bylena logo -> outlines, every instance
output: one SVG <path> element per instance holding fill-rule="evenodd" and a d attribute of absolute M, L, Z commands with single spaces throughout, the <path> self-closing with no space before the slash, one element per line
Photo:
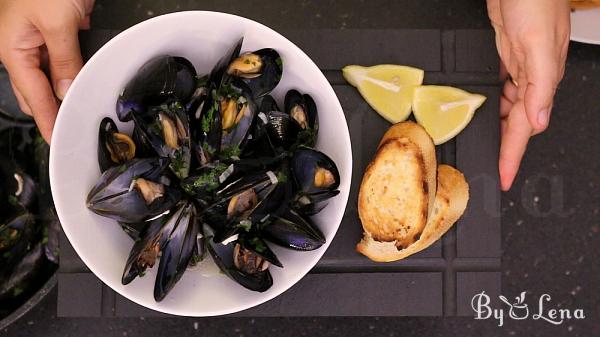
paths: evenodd
<path fill-rule="evenodd" d="M 522 292 L 519 296 L 515 297 L 515 301 L 512 303 L 504 296 L 500 295 L 499 298 L 506 306 L 508 310 L 508 318 L 515 320 L 524 320 L 530 318 L 534 320 L 542 320 L 555 325 L 560 325 L 566 320 L 577 319 L 575 320 L 585 319 L 585 314 L 583 309 L 560 309 L 549 307 L 552 297 L 548 294 L 543 294 L 538 298 L 537 309 L 530 312 L 528 304 L 525 303 L 526 292 Z M 492 298 L 483 291 L 474 296 L 471 301 L 471 306 L 475 313 L 475 319 L 480 320 L 485 320 L 493 317 L 497 320 L 500 327 L 504 325 L 505 313 L 505 308 L 492 308 L 490 304 Z"/>

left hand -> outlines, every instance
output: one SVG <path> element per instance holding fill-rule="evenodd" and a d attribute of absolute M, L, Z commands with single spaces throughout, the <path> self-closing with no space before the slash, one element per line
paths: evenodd
<path fill-rule="evenodd" d="M 499 163 L 501 186 L 503 190 L 508 190 L 512 184 L 517 173 L 530 137 L 543 131 L 548 127 L 553 103 L 553 98 L 557 87 L 564 74 L 570 33 L 570 12 L 568 0 L 487 0 L 488 13 L 496 34 L 496 43 L 502 63 L 501 72 L 505 79 L 510 75 L 510 79 L 506 80 L 500 104 L 501 124 L 501 145 Z"/>

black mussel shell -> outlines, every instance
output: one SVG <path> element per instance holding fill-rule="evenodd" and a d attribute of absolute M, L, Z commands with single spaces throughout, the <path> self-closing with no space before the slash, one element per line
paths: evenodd
<path fill-rule="evenodd" d="M 217 243 L 212 240 L 208 240 L 207 248 L 216 264 L 223 272 L 237 283 L 250 290 L 259 292 L 263 292 L 269 289 L 273 283 L 272 277 L 268 269 L 263 271 L 251 274 L 241 271 L 234 265 L 234 250 L 237 242 L 231 242 L 226 245 L 221 243 Z"/>
<path fill-rule="evenodd" d="M 291 170 L 298 189 L 301 193 L 310 194 L 335 190 L 339 187 L 340 181 L 340 176 L 336 165 L 333 160 L 323 153 L 313 149 L 305 147 L 301 147 L 295 151 L 291 160 Z"/>
<path fill-rule="evenodd" d="M 168 55 L 155 57 L 143 65 L 125 88 L 117 103 L 117 114 L 120 120 L 124 122 L 131 120 L 131 112 L 143 113 L 147 107 L 161 104 L 166 100 L 170 98 L 174 98 L 184 103 L 188 101 L 196 88 L 196 72 L 193 66 L 187 59 L 180 57 L 173 57 Z"/>
<path fill-rule="evenodd" d="M 283 72 L 283 63 L 279 53 L 275 50 L 270 48 L 266 48 L 252 52 L 244 53 L 235 59 L 230 63 L 227 71 L 230 76 L 241 78 L 249 87 L 254 96 L 258 98 L 268 94 L 277 86 L 281 79 Z"/>
<path fill-rule="evenodd" d="M 148 267 L 152 268 L 158 258 L 160 250 L 160 241 L 163 236 L 168 236 L 173 230 L 175 224 L 167 222 L 169 215 L 164 215 L 153 220 L 146 222 L 145 228 L 142 229 L 131 250 L 128 258 L 126 262 L 122 278 L 122 284 L 126 285 L 133 281 L 137 276 L 143 276 Z"/>
<path fill-rule="evenodd" d="M 221 59 L 217 63 L 213 68 L 209 76 L 209 82 L 213 87 L 218 88 L 221 86 L 222 82 L 226 79 L 227 69 L 229 65 L 240 53 L 243 42 L 243 37 L 237 41 L 226 51 Z"/>
<path fill-rule="evenodd" d="M 189 264 L 196 249 L 198 233 L 197 212 L 194 204 L 187 202 L 180 204 L 177 210 L 170 217 L 167 223 L 173 223 L 173 231 L 167 236 L 161 237 L 161 256 L 154 289 L 154 297 L 157 302 L 161 301 L 172 289 L 182 276 Z"/>
<path fill-rule="evenodd" d="M 248 135 L 245 146 L 240 157 L 241 158 L 248 158 L 250 159 L 264 157 L 277 157 L 282 151 L 277 151 L 270 138 L 270 135 L 267 127 L 268 119 L 266 114 L 262 112 L 259 112 L 255 121 L 254 126 Z"/>
<path fill-rule="evenodd" d="M 135 125 L 131 138 L 136 146 L 136 150 L 135 157 L 138 158 L 146 158 L 156 156 L 156 152 L 150 143 L 148 139 L 144 136 L 142 131 L 138 125 Z"/>
<path fill-rule="evenodd" d="M 179 190 L 164 184 L 163 175 L 170 160 L 163 158 L 152 158 L 148 159 L 135 159 L 116 167 L 111 168 L 104 172 L 98 182 L 87 196 L 87 207 L 97 214 L 111 218 L 120 222 L 131 223 L 138 223 L 158 215 L 172 208 L 182 197 Z M 142 187 L 148 187 L 148 196 L 144 197 Z M 145 183 L 136 185 L 135 181 Z"/>
<path fill-rule="evenodd" d="M 270 95 L 266 95 L 260 98 L 260 102 L 259 107 L 259 112 L 267 113 L 273 111 L 281 111 L 274 98 Z"/>
<path fill-rule="evenodd" d="M 313 224 L 309 217 L 303 216 L 292 210 L 291 210 L 280 216 L 274 216 L 266 223 L 262 229 L 262 233 L 266 239 L 278 245 L 296 250 L 305 251 L 315 250 L 322 246 L 326 241 L 325 237 L 321 231 Z"/>
<path fill-rule="evenodd" d="M 300 126 L 302 130 L 298 135 L 297 145 L 303 145 L 311 147 L 315 145 L 317 139 L 319 126 L 318 119 L 318 113 L 316 104 L 310 95 L 306 94 L 302 94 L 296 90 L 290 90 L 286 95 L 284 104 L 285 112 L 291 116 Z"/>
<path fill-rule="evenodd" d="M 296 144 L 299 134 L 302 130 L 298 123 L 288 114 L 281 112 L 274 111 L 268 113 L 265 115 L 267 120 L 266 127 L 269 139 L 274 148 L 279 152 L 290 150 Z M 259 116 L 260 119 L 263 116 Z"/>
<path fill-rule="evenodd" d="M 139 128 L 140 135 L 154 150 L 161 157 L 170 158 L 170 167 L 172 171 L 178 178 L 182 179 L 188 176 L 191 163 L 191 146 L 190 125 L 188 117 L 181 103 L 177 101 L 170 101 L 170 102 L 151 108 L 150 113 L 140 114 L 136 112 L 131 113 L 136 124 Z"/>
<path fill-rule="evenodd" d="M 11 270 L 14 265 L 20 261 L 23 256 L 27 251 L 33 237 L 36 231 L 35 220 L 33 215 L 29 213 L 24 213 L 8 221 L 6 224 L 0 225 L 0 279 L 2 274 Z"/>
<path fill-rule="evenodd" d="M 220 153 L 218 156 L 224 159 L 238 158 L 246 145 L 248 135 L 253 128 L 258 108 L 255 103 L 250 90 L 243 82 L 236 80 L 232 80 L 234 81 L 223 84 L 219 93 L 219 112 L 221 119 L 221 125 L 222 129 Z"/>
<path fill-rule="evenodd" d="M 127 135 L 119 132 L 118 128 L 112 119 L 107 117 L 101 121 L 99 130 L 98 145 L 98 160 L 101 172 L 105 172 L 108 168 L 122 164 L 134 158 L 136 153 L 136 146 L 133 140 Z"/>
<path fill-rule="evenodd" d="M 119 224 L 124 232 L 131 238 L 135 241 L 136 241 L 140 238 L 140 234 L 147 228 L 150 223 L 151 222 L 142 222 L 138 223 L 119 223 Z"/>
<path fill-rule="evenodd" d="M 43 252 L 42 243 L 38 242 L 12 267 L 4 269 L 9 273 L 0 277 L 0 301 L 13 301 L 17 298 L 30 296 L 31 292 L 35 287 L 39 279 L 46 270 L 47 267 Z"/>

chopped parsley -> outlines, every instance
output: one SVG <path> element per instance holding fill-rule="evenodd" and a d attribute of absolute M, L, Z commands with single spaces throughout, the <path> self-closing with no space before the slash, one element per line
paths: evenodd
<path fill-rule="evenodd" d="M 13 195 L 9 195 L 11 196 L 8 196 L 8 203 L 13 206 L 17 206 L 19 201 L 17 197 Z"/>
<path fill-rule="evenodd" d="M 258 238 L 254 237 L 250 242 L 250 243 L 256 252 L 261 253 L 265 251 L 266 251 L 267 248 L 263 241 Z"/>
<path fill-rule="evenodd" d="M 239 146 L 240 145 L 233 145 L 222 150 L 221 153 L 221 157 L 228 159 L 236 157 L 237 157 L 238 159 L 241 154 L 241 150 Z"/>

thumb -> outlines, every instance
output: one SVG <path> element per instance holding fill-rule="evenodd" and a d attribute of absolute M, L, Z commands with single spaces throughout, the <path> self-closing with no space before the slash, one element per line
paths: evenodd
<path fill-rule="evenodd" d="M 53 86 L 56 96 L 62 101 L 73 80 L 81 69 L 83 65 L 78 38 L 78 22 L 73 21 L 73 24 L 62 26 L 61 28 L 42 32 L 48 51 L 50 72 Z"/>

